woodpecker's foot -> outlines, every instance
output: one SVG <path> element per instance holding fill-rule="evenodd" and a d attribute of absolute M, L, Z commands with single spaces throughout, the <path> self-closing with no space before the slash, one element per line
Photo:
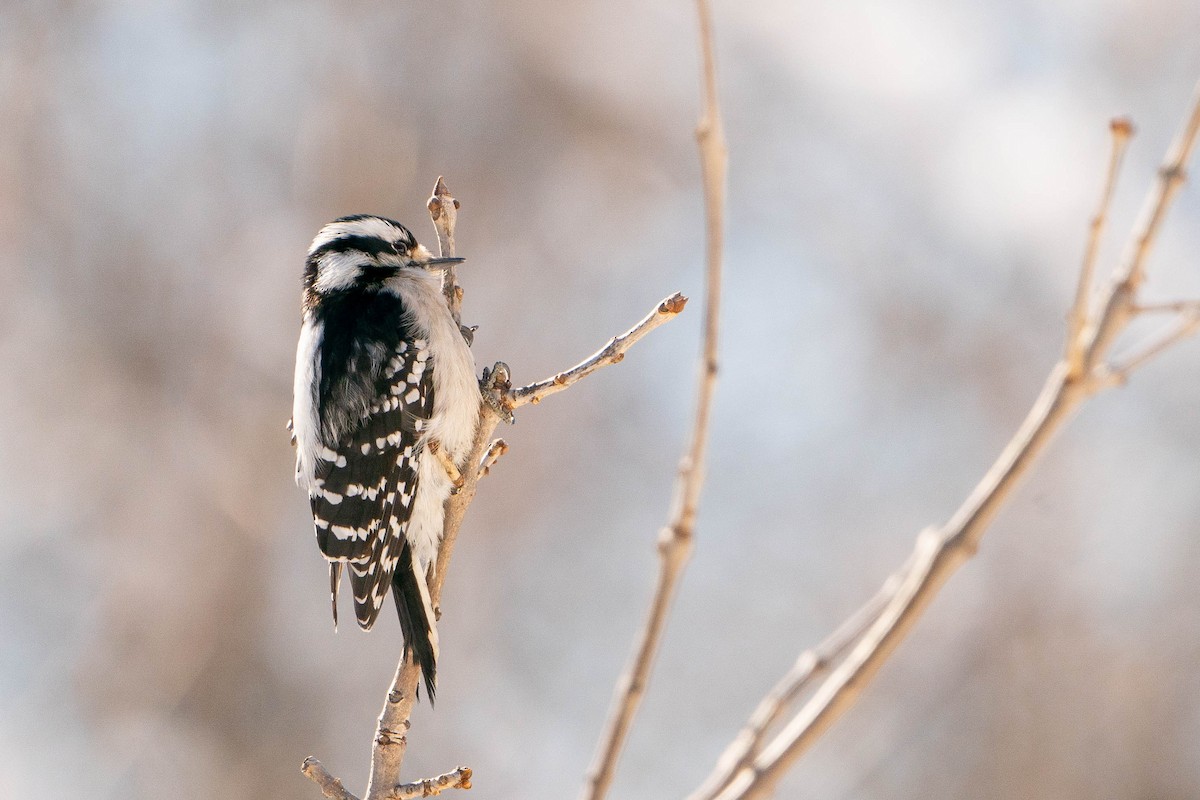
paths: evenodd
<path fill-rule="evenodd" d="M 513 424 L 515 419 L 507 401 L 507 395 L 511 387 L 511 374 L 508 366 L 502 362 L 496 362 L 493 368 L 489 369 L 485 368 L 480 383 L 481 392 L 484 402 L 498 414 L 502 420 L 509 424 Z"/>
<path fill-rule="evenodd" d="M 428 450 L 436 457 L 442 466 L 451 482 L 452 486 L 451 494 L 456 494 L 460 491 L 466 481 L 463 476 L 451 460 L 441 449 L 438 441 L 431 441 L 427 446 Z"/>

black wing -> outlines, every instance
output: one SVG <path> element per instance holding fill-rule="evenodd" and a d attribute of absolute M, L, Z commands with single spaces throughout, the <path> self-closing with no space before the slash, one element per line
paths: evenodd
<path fill-rule="evenodd" d="M 359 426 L 344 437 L 338 447 L 325 449 L 317 466 L 318 493 L 310 497 L 319 547 L 331 562 L 335 622 L 337 578 L 341 562 L 348 562 L 358 625 L 369 630 L 377 617 L 399 562 L 412 560 L 404 533 L 417 489 L 417 444 L 423 423 L 429 418 L 433 406 L 432 373 L 427 350 L 417 342 L 400 341 L 376 382 L 376 396 Z"/>

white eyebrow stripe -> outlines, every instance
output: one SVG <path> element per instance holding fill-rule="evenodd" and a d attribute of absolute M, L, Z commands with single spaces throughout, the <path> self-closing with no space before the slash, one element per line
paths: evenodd
<path fill-rule="evenodd" d="M 398 239 L 405 238 L 405 231 L 379 217 L 368 217 L 363 219 L 328 223 L 322 228 L 313 241 L 308 252 L 309 256 L 323 246 L 338 239 L 353 236 L 376 237 L 390 243 Z"/>

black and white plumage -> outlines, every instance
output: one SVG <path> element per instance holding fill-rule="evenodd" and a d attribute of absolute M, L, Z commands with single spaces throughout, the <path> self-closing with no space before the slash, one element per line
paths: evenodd
<path fill-rule="evenodd" d="M 444 503 L 452 489 L 451 478 L 430 447 L 437 447 L 457 467 L 461 467 L 472 442 L 480 398 L 473 357 L 441 294 L 442 267 L 462 259 L 435 259 L 401 224 L 378 216 L 357 215 L 337 219 L 322 228 L 309 249 L 304 272 L 303 321 L 297 351 L 292 422 L 297 451 L 296 481 L 309 494 L 319 548 L 329 561 L 335 625 L 337 620 L 337 591 L 343 564 L 347 567 L 357 621 L 364 630 L 372 627 L 391 587 L 405 640 L 422 670 L 431 699 L 435 690 L 438 642 L 426 577 L 442 534 Z"/>

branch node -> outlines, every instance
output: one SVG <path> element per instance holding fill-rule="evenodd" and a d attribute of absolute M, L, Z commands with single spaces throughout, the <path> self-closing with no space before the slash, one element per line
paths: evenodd
<path fill-rule="evenodd" d="M 1175 184 L 1186 181 L 1188 175 L 1187 171 L 1182 165 L 1174 164 L 1160 169 L 1160 176 L 1164 182 Z"/>

